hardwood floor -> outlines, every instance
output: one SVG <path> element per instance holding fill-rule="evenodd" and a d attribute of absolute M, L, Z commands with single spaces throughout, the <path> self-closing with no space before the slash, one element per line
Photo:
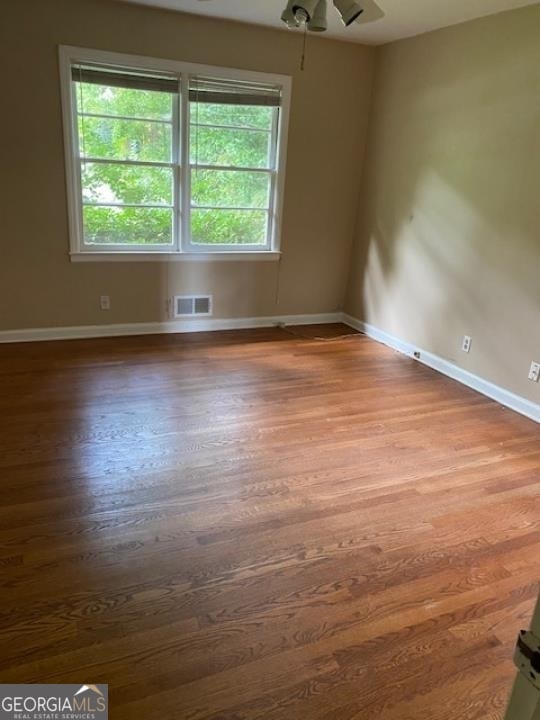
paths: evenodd
<path fill-rule="evenodd" d="M 194 335 L 125 338 L 0 346 L 1 487 L 0 568 L 3 589 L 0 616 L 0 682 L 109 683 L 112 719 L 163 720 L 465 720 L 502 718 L 513 676 L 512 655 L 517 630 L 527 626 L 540 585 L 540 426 L 362 336 L 320 342 L 271 329 Z M 299 335 L 340 335 L 348 328 L 298 328 Z"/>

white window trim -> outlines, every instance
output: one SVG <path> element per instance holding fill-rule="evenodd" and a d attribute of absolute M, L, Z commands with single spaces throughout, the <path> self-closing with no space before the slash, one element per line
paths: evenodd
<path fill-rule="evenodd" d="M 287 76 L 134 55 L 130 55 L 68 46 L 59 46 L 59 58 L 64 137 L 70 247 L 70 257 L 73 262 L 136 261 L 174 261 L 249 260 L 278 260 L 280 256 L 281 233 L 289 119 L 292 78 Z M 180 200 L 175 198 L 179 206 L 174 222 L 181 223 L 179 246 L 173 249 L 161 246 L 153 249 L 119 246 L 91 248 L 83 244 L 81 185 L 78 143 L 75 121 L 71 66 L 78 63 L 92 63 L 136 69 L 177 73 L 181 78 L 183 96 L 187 97 L 187 87 L 189 75 L 213 75 L 225 79 L 256 82 L 278 85 L 282 87 L 282 98 L 279 127 L 272 130 L 277 136 L 275 166 L 271 191 L 273 198 L 272 232 L 268 246 L 245 246 L 223 245 L 209 252 L 209 245 L 196 246 L 190 243 L 189 218 L 186 213 L 180 213 Z M 189 102 L 181 102 L 180 137 L 176 139 L 183 151 L 179 157 L 180 163 L 175 166 L 181 175 L 179 185 L 188 195 L 188 203 L 191 202 L 189 185 L 190 169 L 189 163 L 181 162 L 182 157 L 188 159 L 189 125 Z"/>

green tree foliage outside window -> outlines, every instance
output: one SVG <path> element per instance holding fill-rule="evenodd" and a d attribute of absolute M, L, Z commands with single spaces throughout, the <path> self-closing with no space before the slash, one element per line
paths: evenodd
<path fill-rule="evenodd" d="M 83 205 L 84 236 L 86 244 L 151 245 L 173 245 L 174 190 L 173 145 L 173 113 L 176 96 L 171 93 L 115 87 L 77 81 L 76 88 Z M 191 228 L 192 242 L 198 244 L 266 244 L 271 183 L 270 170 L 273 108 L 190 102 Z M 147 165 L 138 163 L 159 163 L 163 165 Z M 126 160 L 135 164 L 117 163 Z"/>

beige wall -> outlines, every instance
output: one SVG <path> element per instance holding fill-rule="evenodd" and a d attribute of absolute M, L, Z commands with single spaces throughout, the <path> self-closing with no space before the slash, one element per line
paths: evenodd
<path fill-rule="evenodd" d="M 377 51 L 373 101 L 358 224 L 346 308 L 348 312 L 533 401 L 540 402 L 540 387 L 526 380 L 531 360 L 540 361 L 540 6 L 533 6 L 387 45 Z M 462 335 L 473 335 L 471 355 L 460 352 Z"/>
<path fill-rule="evenodd" d="M 0 3 L 0 54 L 4 71 L 0 133 L 2 163 L 0 182 L 2 261 L 0 265 L 0 329 L 156 321 L 164 318 L 166 297 L 175 293 L 213 292 L 216 315 L 222 317 L 328 312 L 342 307 L 355 219 L 374 53 L 373 49 L 310 37 L 306 70 L 299 73 L 301 37 L 297 34 L 146 8 L 110 0 L 20 0 Z M 278 264 L 261 262 L 207 263 L 130 263 L 70 264 L 68 257 L 68 236 L 57 49 L 59 43 L 292 75 L 293 88 L 284 212 L 279 300 L 276 304 Z M 97 305 L 101 294 L 111 295 L 112 311 L 103 313 Z"/>

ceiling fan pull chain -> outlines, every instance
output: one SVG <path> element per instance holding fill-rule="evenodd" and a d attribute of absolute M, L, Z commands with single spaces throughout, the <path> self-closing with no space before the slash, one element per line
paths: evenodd
<path fill-rule="evenodd" d="M 307 45 L 307 24 L 304 24 L 303 45 L 302 50 L 302 54 L 300 66 L 301 71 L 303 72 L 305 68 L 306 47 Z"/>

